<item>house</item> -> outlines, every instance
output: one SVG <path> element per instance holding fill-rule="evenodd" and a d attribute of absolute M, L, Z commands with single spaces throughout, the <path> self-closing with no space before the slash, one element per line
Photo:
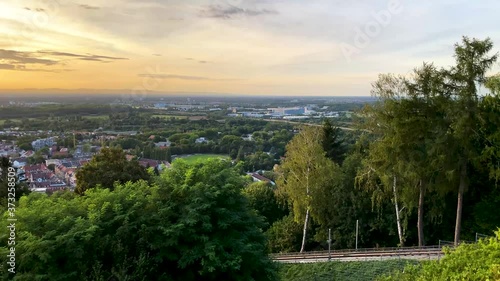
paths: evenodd
<path fill-rule="evenodd" d="M 163 142 L 159 142 L 155 143 L 155 146 L 159 148 L 164 148 L 169 147 L 171 146 L 171 142 L 167 139 L 167 140 Z"/>
<path fill-rule="evenodd" d="M 163 170 L 164 167 L 169 168 L 171 167 L 170 163 L 167 161 L 156 160 L 143 158 L 138 160 L 139 164 L 146 168 L 153 167 L 153 168 L 156 167 L 159 171 Z"/>
<path fill-rule="evenodd" d="M 17 159 L 12 159 L 12 164 L 14 168 L 22 168 L 26 166 L 28 161 L 27 160 L 26 158 L 15 158 Z"/>
<path fill-rule="evenodd" d="M 201 138 L 197 138 L 195 141 L 196 144 L 207 143 L 208 143 L 208 139 L 207 139 L 204 137 L 199 137 Z"/>
<path fill-rule="evenodd" d="M 253 141 L 253 138 L 252 134 L 245 134 L 247 135 L 243 135 L 242 138 L 243 140 L 248 141 Z"/>
<path fill-rule="evenodd" d="M 56 143 L 54 138 L 52 137 L 48 138 L 42 139 L 38 139 L 34 141 L 31 143 L 34 150 L 37 151 L 45 147 L 49 147 L 55 145 Z"/>
<path fill-rule="evenodd" d="M 61 160 L 59 159 L 47 159 L 46 161 L 45 159 L 45 164 L 48 168 L 49 165 L 54 164 L 56 166 L 60 164 L 61 162 Z"/>
<path fill-rule="evenodd" d="M 247 173 L 252 179 L 255 182 L 267 182 L 271 184 L 271 185 L 275 185 L 275 183 L 271 180 L 257 173 Z"/>
<path fill-rule="evenodd" d="M 64 176 L 64 181 L 65 179 L 66 184 L 72 188 L 76 187 L 76 170 L 73 168 L 67 170 Z"/>
<path fill-rule="evenodd" d="M 56 148 L 55 151 L 52 147 L 51 152 L 52 157 L 57 157 L 61 158 L 64 157 L 68 157 L 69 155 L 69 149 L 64 147 L 63 147 L 58 150 Z"/>

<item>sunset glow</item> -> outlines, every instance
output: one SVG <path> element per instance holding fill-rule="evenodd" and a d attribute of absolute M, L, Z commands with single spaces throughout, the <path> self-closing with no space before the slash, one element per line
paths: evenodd
<path fill-rule="evenodd" d="M 119 90 L 129 91 L 142 86 L 153 92 L 197 92 L 239 94 L 293 95 L 370 95 L 370 85 L 380 72 L 406 73 L 408 69 L 424 61 L 432 61 L 443 66 L 451 65 L 453 58 L 449 56 L 454 45 L 464 34 L 472 37 L 489 36 L 497 46 L 500 42 L 497 20 L 498 2 L 492 1 L 473 6 L 474 2 L 439 1 L 439 3 L 418 4 L 408 1 L 326 1 L 199 0 L 183 1 L 155 0 L 142 1 L 122 0 L 98 0 L 84 1 L 62 0 L 5 0 L 0 3 L 0 89 L 2 93 L 27 89 L 93 89 L 98 91 Z M 446 15 L 441 11 L 454 9 Z"/>

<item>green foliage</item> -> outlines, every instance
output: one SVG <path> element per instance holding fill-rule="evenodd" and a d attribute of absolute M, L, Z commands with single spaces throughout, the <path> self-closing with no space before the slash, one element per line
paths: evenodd
<path fill-rule="evenodd" d="M 305 280 L 324 281 L 331 280 L 354 281 L 370 281 L 374 280 L 378 277 L 391 272 L 397 269 L 402 269 L 409 263 L 413 263 L 415 262 L 400 260 L 389 260 L 385 261 L 367 261 L 345 262 L 330 262 L 303 264 L 286 264 L 280 265 L 279 272 L 282 281 L 300 281 Z"/>
<path fill-rule="evenodd" d="M 338 164 L 341 165 L 345 156 L 346 151 L 344 146 L 343 141 L 340 137 L 340 130 L 337 126 L 336 128 L 329 119 L 326 119 L 323 124 L 323 137 L 322 144 L 324 149 L 326 153 L 326 157 Z"/>
<path fill-rule="evenodd" d="M 275 162 L 274 157 L 264 152 L 260 151 L 257 152 L 246 156 L 244 160 L 244 168 L 246 171 L 267 170 L 271 170 L 275 164 Z"/>
<path fill-rule="evenodd" d="M 76 175 L 77 179 L 77 186 L 75 192 L 82 195 L 86 190 L 97 187 L 98 185 L 105 188 L 113 189 L 115 182 L 124 183 L 129 181 L 148 180 L 149 176 L 145 168 L 140 165 L 136 160 L 127 161 L 124 151 L 119 148 L 103 148 L 99 153 L 92 158 L 90 162 L 89 162 L 79 169 Z"/>
<path fill-rule="evenodd" d="M 256 182 L 252 183 L 243 190 L 243 193 L 248 200 L 249 205 L 252 209 L 256 210 L 259 215 L 264 217 L 266 221 L 267 226 L 263 228 L 264 231 L 268 229 L 274 222 L 284 217 L 287 213 L 285 207 L 279 204 L 276 196 L 275 191 L 273 186 L 266 182 Z"/>
<path fill-rule="evenodd" d="M 293 214 L 290 214 L 275 222 L 272 225 L 266 232 L 266 235 L 268 239 L 268 246 L 269 252 L 274 253 L 299 252 L 300 246 L 302 235 L 302 227 L 299 223 L 295 222 Z"/>
<path fill-rule="evenodd" d="M 404 272 L 396 272 L 392 275 L 379 279 L 386 281 L 396 280 L 401 281 L 441 281 L 468 280 L 472 281 L 477 280 L 500 280 L 500 229 L 494 238 L 482 239 L 476 244 L 463 244 L 455 249 L 447 249 L 445 257 L 438 261 L 427 262 L 421 266 L 413 266 L 405 268 Z"/>
<path fill-rule="evenodd" d="M 262 220 L 249 210 L 246 199 L 241 192 L 245 181 L 226 161 L 214 160 L 191 165 L 177 160 L 171 169 L 160 175 L 152 186 L 144 181 L 117 185 L 113 191 L 106 189 L 90 189 L 82 196 L 75 196 L 69 192 L 57 193 L 52 196 L 33 194 L 22 198 L 17 209 L 16 274 L 13 280 L 211 280 L 275 280 L 274 267 L 266 253 L 266 240 L 261 230 Z M 1 280 L 10 280 L 5 267 L 7 234 L 3 231 L 0 236 L 1 268 Z M 0 226 L 6 228 L 7 221 L 5 213 Z"/>
<path fill-rule="evenodd" d="M 300 252 L 304 251 L 307 238 L 307 229 L 309 225 L 310 216 L 313 220 L 322 212 L 322 207 L 315 202 L 321 200 L 330 179 L 328 175 L 337 165 L 326 157 L 321 143 L 322 137 L 322 131 L 317 128 L 312 127 L 302 128 L 300 133 L 294 137 L 287 147 L 285 158 L 280 167 L 281 174 L 277 182 L 278 186 L 278 191 L 288 199 L 292 209 L 296 222 L 304 220 L 304 227 L 303 240 Z"/>
<path fill-rule="evenodd" d="M 301 221 L 306 214 L 306 210 L 311 209 L 314 214 L 315 207 L 312 203 L 317 196 L 322 196 L 323 189 L 327 186 L 328 175 L 334 167 L 334 163 L 325 157 L 325 153 L 321 144 L 321 131 L 316 128 L 310 127 L 303 129 L 287 146 L 286 158 L 280 167 L 281 174 L 278 183 L 279 191 L 286 195 L 293 208 L 293 212 L 297 221 Z"/>
<path fill-rule="evenodd" d="M 500 74 L 496 74 L 496 75 L 487 78 L 487 79 L 485 83 L 485 86 L 490 90 L 492 94 L 497 95 L 497 96 L 500 95 Z"/>

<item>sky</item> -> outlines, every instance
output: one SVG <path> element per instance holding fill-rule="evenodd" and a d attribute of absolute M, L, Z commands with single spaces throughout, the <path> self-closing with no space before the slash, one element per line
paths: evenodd
<path fill-rule="evenodd" d="M 453 47 L 464 35 L 481 39 L 491 37 L 496 51 L 500 50 L 500 2 L 496 0 L 468 1 L 460 0 L 424 1 L 395 0 L 141 0 L 1 0 L 0 5 L 0 92 L 45 91 L 86 91 L 94 93 L 117 92 L 128 92 L 132 95 L 146 95 L 150 93 L 224 93 L 237 95 L 362 96 L 370 95 L 371 84 L 380 73 L 396 73 L 406 75 L 424 61 L 447 67 L 453 64 Z M 500 72 L 498 63 L 492 71 Z"/>

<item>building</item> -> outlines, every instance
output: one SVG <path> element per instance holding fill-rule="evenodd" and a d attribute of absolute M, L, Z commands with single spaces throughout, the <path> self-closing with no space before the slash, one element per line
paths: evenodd
<path fill-rule="evenodd" d="M 45 147 L 49 147 L 55 145 L 56 143 L 55 139 L 52 137 L 48 138 L 42 139 L 38 139 L 34 141 L 31 143 L 34 150 L 37 151 Z"/>
<path fill-rule="evenodd" d="M 257 173 L 247 173 L 252 179 L 255 182 L 267 182 L 271 184 L 271 185 L 275 185 L 275 183 L 271 180 Z"/>
<path fill-rule="evenodd" d="M 287 115 L 304 115 L 306 110 L 305 107 L 292 107 L 290 108 L 271 108 L 267 109 L 270 110 L 272 115 L 284 116 Z"/>
<path fill-rule="evenodd" d="M 207 139 L 204 137 L 199 137 L 201 138 L 197 138 L 195 141 L 196 144 L 207 143 L 208 143 L 208 139 Z"/>
<path fill-rule="evenodd" d="M 165 168 L 170 168 L 171 166 L 171 165 L 168 161 L 164 161 L 149 159 L 143 158 L 138 160 L 139 164 L 146 168 L 152 167 L 155 168 L 157 168 L 159 172 Z"/>
<path fill-rule="evenodd" d="M 171 142 L 168 140 L 167 140 L 163 142 L 159 142 L 155 143 L 155 147 L 162 148 L 170 147 L 171 146 Z"/>

